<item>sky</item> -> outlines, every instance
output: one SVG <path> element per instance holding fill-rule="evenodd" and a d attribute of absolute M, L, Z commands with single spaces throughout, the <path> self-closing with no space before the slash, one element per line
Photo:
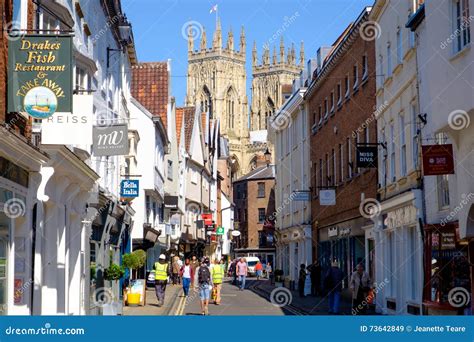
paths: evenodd
<path fill-rule="evenodd" d="M 139 62 L 164 61 L 171 59 L 172 94 L 175 98 L 178 106 L 183 105 L 186 94 L 187 50 L 186 28 L 193 25 L 197 39 L 194 43 L 195 49 L 199 47 L 201 30 L 205 27 L 208 45 L 212 45 L 212 38 L 216 25 L 216 13 L 210 14 L 210 10 L 217 4 L 222 26 L 223 45 L 225 46 L 229 29 L 233 29 L 235 46 L 238 47 L 241 26 L 244 25 L 247 43 L 247 94 L 250 102 L 251 64 L 253 41 L 257 43 L 259 61 L 261 61 L 263 46 L 270 43 L 270 51 L 273 52 L 273 45 L 277 45 L 277 55 L 280 41 L 279 31 L 283 34 L 286 50 L 293 43 L 295 44 L 297 60 L 299 60 L 300 42 L 305 41 L 305 60 L 316 56 L 317 49 L 322 46 L 330 46 L 350 23 L 356 19 L 365 6 L 371 6 L 375 0 L 122 0 L 122 8 L 132 25 L 136 48 Z"/>

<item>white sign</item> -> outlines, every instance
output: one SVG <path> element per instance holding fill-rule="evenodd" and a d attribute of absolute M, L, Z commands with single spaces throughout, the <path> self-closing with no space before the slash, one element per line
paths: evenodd
<path fill-rule="evenodd" d="M 388 212 L 385 222 L 388 228 L 394 228 L 416 224 L 417 220 L 416 219 L 416 215 L 417 209 L 412 205 L 408 206 L 402 207 L 392 211 Z"/>
<path fill-rule="evenodd" d="M 236 237 L 241 235 L 240 231 L 233 230 L 231 233 L 231 235 Z"/>
<path fill-rule="evenodd" d="M 93 109 L 93 95 L 73 95 L 73 113 L 57 112 L 48 118 L 41 121 L 41 127 L 42 137 L 41 135 L 42 144 L 77 145 L 92 145 Z"/>
<path fill-rule="evenodd" d="M 336 194 L 334 189 L 328 189 L 326 190 L 321 190 L 319 191 L 319 195 L 320 205 L 323 206 L 328 206 L 335 205 L 336 203 Z"/>

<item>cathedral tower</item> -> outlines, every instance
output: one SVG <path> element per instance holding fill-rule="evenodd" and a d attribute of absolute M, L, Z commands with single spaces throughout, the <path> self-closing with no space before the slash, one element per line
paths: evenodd
<path fill-rule="evenodd" d="M 227 41 L 223 43 L 221 23 L 219 17 L 216 24 L 216 30 L 213 36 L 211 48 L 207 45 L 205 29 L 203 30 L 199 50 L 194 50 L 194 44 L 190 35 L 188 39 L 188 62 L 187 85 L 186 106 L 199 106 L 203 112 L 209 112 L 210 118 L 219 118 L 221 123 L 221 134 L 229 139 L 230 152 L 235 158 L 237 164 L 242 164 L 243 158 L 243 150 L 248 140 L 248 103 L 246 91 L 246 56 L 245 49 L 246 42 L 244 28 L 240 31 L 240 39 L 236 45 L 234 41 L 234 34 L 232 29 L 228 32 Z M 235 167 L 240 169 L 240 165 Z"/>

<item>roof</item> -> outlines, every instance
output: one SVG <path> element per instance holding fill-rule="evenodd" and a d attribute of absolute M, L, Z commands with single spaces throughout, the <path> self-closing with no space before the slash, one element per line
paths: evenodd
<path fill-rule="evenodd" d="M 167 126 L 167 107 L 169 100 L 169 81 L 168 62 L 148 62 L 146 63 L 139 63 L 132 67 L 132 83 L 131 88 L 132 96 L 136 99 L 155 116 L 159 116 L 166 128 Z"/>
<path fill-rule="evenodd" d="M 265 166 L 259 167 L 253 170 L 244 176 L 236 180 L 235 182 L 246 181 L 258 180 L 265 179 L 271 179 L 275 178 L 275 169 L 274 165 L 268 165 L 270 166 Z"/>
<path fill-rule="evenodd" d="M 190 151 L 190 147 L 192 136 L 194 124 L 195 116 L 195 107 L 179 107 L 175 109 L 177 110 L 175 111 L 182 111 L 182 121 L 184 124 L 184 128 L 185 148 L 188 153 Z"/>
<path fill-rule="evenodd" d="M 176 108 L 175 110 L 175 114 L 176 132 L 177 144 L 179 147 L 181 135 L 181 130 L 183 119 L 184 113 L 184 109 L 182 108 Z"/>

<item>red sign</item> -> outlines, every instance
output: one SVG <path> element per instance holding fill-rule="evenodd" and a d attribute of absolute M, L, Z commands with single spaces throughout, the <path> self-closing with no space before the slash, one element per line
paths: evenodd
<path fill-rule="evenodd" d="M 423 168 L 423 173 L 425 176 L 438 175 L 450 174 L 454 174 L 454 169 L 453 150 L 451 144 L 447 144 L 443 145 L 428 145 L 422 146 Z"/>
<path fill-rule="evenodd" d="M 212 214 L 201 214 L 202 220 L 204 220 L 204 225 L 207 226 L 213 225 Z"/>

